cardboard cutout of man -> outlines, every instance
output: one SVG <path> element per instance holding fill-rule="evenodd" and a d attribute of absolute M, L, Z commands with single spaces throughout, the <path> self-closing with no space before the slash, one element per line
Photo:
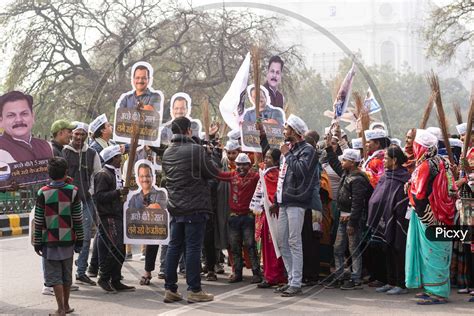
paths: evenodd
<path fill-rule="evenodd" d="M 271 99 L 269 103 L 276 107 L 283 108 L 285 102 L 285 98 L 278 89 L 281 82 L 282 75 L 284 63 L 282 59 L 278 56 L 272 56 L 269 61 L 267 70 L 267 74 L 266 78 L 267 80 L 264 86 L 268 91 Z"/>

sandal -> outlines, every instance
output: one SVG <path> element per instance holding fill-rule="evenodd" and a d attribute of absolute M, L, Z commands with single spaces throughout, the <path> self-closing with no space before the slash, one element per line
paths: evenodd
<path fill-rule="evenodd" d="M 140 281 L 140 285 L 150 285 L 150 280 L 153 278 L 150 276 L 142 276 Z"/>
<path fill-rule="evenodd" d="M 420 299 L 424 299 L 429 297 L 431 296 L 427 293 L 425 292 L 421 292 L 416 294 L 415 293 L 415 298 Z"/>
<path fill-rule="evenodd" d="M 417 303 L 419 305 L 429 305 L 446 304 L 447 302 L 447 300 L 443 298 L 440 298 L 431 296 L 429 297 L 420 299 Z"/>

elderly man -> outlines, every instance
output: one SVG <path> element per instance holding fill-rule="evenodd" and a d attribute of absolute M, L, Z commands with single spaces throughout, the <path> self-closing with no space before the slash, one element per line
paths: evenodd
<path fill-rule="evenodd" d="M 35 122 L 35 118 L 32 111 L 33 99 L 31 96 L 18 91 L 10 91 L 0 97 L 0 127 L 4 129 L 3 133 L 0 137 L 0 161 L 7 163 L 11 163 L 19 161 L 38 160 L 54 157 L 51 146 L 47 141 L 32 137 L 31 131 Z"/>
<path fill-rule="evenodd" d="M 301 294 L 303 261 L 302 244 L 302 233 L 305 211 L 312 208 L 312 201 L 317 172 L 318 159 L 315 149 L 305 141 L 304 136 L 308 129 L 304 121 L 295 115 L 290 115 L 285 125 L 284 133 L 285 143 L 280 146 L 282 157 L 276 195 L 275 204 L 271 206 L 270 211 L 274 214 L 278 214 L 278 243 L 288 275 L 288 284 L 275 290 L 284 297 L 290 297 Z"/>

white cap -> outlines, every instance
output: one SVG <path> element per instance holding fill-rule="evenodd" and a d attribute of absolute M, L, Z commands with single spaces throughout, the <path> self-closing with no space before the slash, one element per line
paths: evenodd
<path fill-rule="evenodd" d="M 243 153 L 240 153 L 237 157 L 235 161 L 236 164 L 251 163 L 250 159 L 247 154 Z"/>
<path fill-rule="evenodd" d="M 81 122 L 77 121 L 73 121 L 75 122 L 70 123 L 76 126 L 73 130 L 74 131 L 79 129 L 83 129 L 87 134 L 89 130 L 89 128 L 88 124 Z"/>
<path fill-rule="evenodd" d="M 237 140 L 241 137 L 240 132 L 240 130 L 230 130 L 232 131 L 228 132 L 227 137 L 231 140 Z"/>
<path fill-rule="evenodd" d="M 360 162 L 361 158 L 360 151 L 357 149 L 345 149 L 342 154 L 341 159 L 345 160 L 349 160 L 355 162 Z"/>
<path fill-rule="evenodd" d="M 225 150 L 229 151 L 233 151 L 238 149 L 242 147 L 241 146 L 240 143 L 236 140 L 228 140 L 224 148 Z"/>
<path fill-rule="evenodd" d="M 330 131 L 330 127 L 325 127 L 324 131 L 324 135 L 327 135 Z"/>
<path fill-rule="evenodd" d="M 456 128 L 459 135 L 463 135 L 466 134 L 467 130 L 467 123 L 462 123 L 458 125 L 457 124 Z M 472 126 L 472 130 L 474 131 L 474 123 Z"/>
<path fill-rule="evenodd" d="M 438 127 L 429 127 L 425 130 L 427 131 L 434 135 L 437 139 L 439 141 L 443 141 L 443 135 L 441 129 Z"/>
<path fill-rule="evenodd" d="M 454 138 L 449 138 L 449 141 L 450 147 L 457 147 L 461 148 L 463 147 L 463 143 L 460 139 Z"/>
<path fill-rule="evenodd" d="M 107 118 L 105 114 L 101 114 L 101 115 L 94 119 L 90 124 L 90 132 L 94 133 L 98 130 L 100 126 L 107 122 L 108 122 Z"/>
<path fill-rule="evenodd" d="M 105 162 L 107 162 L 114 157 L 122 154 L 120 149 L 120 145 L 113 145 L 115 146 L 110 146 L 105 148 L 101 151 L 100 155 L 104 161 Z"/>
<path fill-rule="evenodd" d="M 362 138 L 356 138 L 351 140 L 353 150 L 354 149 L 363 149 L 363 147 Z"/>
<path fill-rule="evenodd" d="M 286 124 L 290 126 L 295 132 L 301 136 L 305 136 L 304 135 L 308 130 L 308 128 L 306 124 L 302 119 L 295 115 L 292 114 L 291 113 L 286 122 Z"/>
<path fill-rule="evenodd" d="M 381 129 L 386 130 L 386 125 L 382 122 L 374 122 L 370 124 L 369 128 L 370 130 Z"/>
<path fill-rule="evenodd" d="M 402 144 L 400 139 L 396 138 L 391 138 L 390 142 L 392 143 L 390 144 L 394 144 L 398 146 L 399 147 L 401 147 L 401 143 Z"/>
<path fill-rule="evenodd" d="M 365 137 L 367 141 L 377 139 L 386 138 L 387 136 L 386 130 L 377 128 L 373 130 L 366 130 L 364 131 Z"/>
<path fill-rule="evenodd" d="M 425 147 L 430 148 L 434 146 L 437 146 L 438 140 L 434 135 L 426 130 L 422 129 L 417 129 L 416 133 L 415 142 Z"/>

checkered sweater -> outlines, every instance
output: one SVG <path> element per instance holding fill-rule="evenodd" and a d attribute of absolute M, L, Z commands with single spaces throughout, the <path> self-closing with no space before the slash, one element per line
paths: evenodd
<path fill-rule="evenodd" d="M 35 210 L 34 222 L 35 226 L 34 231 L 34 245 L 59 246 L 66 246 L 73 245 L 76 240 L 83 240 L 82 211 L 82 206 L 78 194 L 78 188 L 71 184 L 62 183 L 57 185 L 51 184 L 43 187 L 38 191 Z"/>

